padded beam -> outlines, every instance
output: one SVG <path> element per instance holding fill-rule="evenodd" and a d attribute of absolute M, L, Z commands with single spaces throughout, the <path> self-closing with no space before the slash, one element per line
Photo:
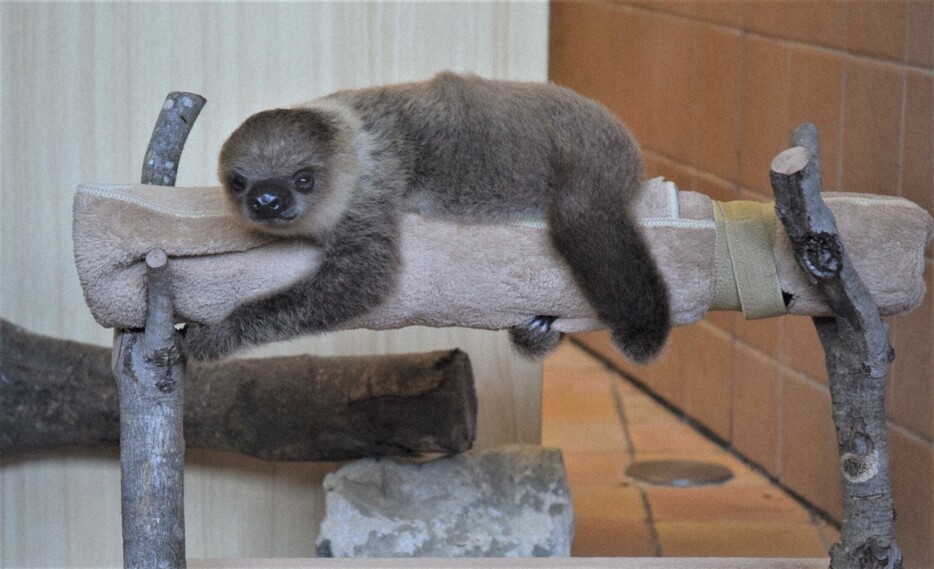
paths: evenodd
<path fill-rule="evenodd" d="M 316 270 L 321 252 L 310 242 L 269 237 L 250 231 L 229 207 L 221 187 L 186 188 L 137 185 L 117 186 L 81 185 L 74 198 L 74 246 L 79 278 L 94 319 L 104 327 L 139 328 L 146 318 L 144 255 L 155 246 L 164 249 L 171 258 L 177 320 L 215 323 L 241 303 L 282 290 Z M 538 314 L 559 315 L 554 327 L 569 333 L 603 328 L 577 288 L 562 260 L 551 248 L 544 224 L 537 220 L 497 225 L 465 224 L 406 215 L 402 227 L 403 269 L 396 289 L 382 305 L 341 328 L 393 329 L 411 325 L 460 326 L 487 329 L 505 329 Z M 733 245 L 717 256 L 718 229 L 712 200 L 703 194 L 678 190 L 673 183 L 657 178 L 646 182 L 636 213 L 670 290 L 673 324 L 688 324 L 702 319 L 723 287 L 723 274 L 744 275 L 769 272 L 787 301 L 787 313 L 817 316 L 831 314 L 821 295 L 798 267 L 783 229 L 771 219 L 752 224 L 774 234 L 755 237 L 759 253 L 745 241 L 741 247 L 745 260 L 735 257 Z M 827 192 L 823 197 L 833 211 L 849 254 L 884 315 L 901 314 L 919 306 L 924 296 L 924 249 L 931 239 L 934 222 L 925 210 L 903 198 Z M 715 309 L 742 310 L 739 300 L 725 303 L 720 292 Z M 729 243 L 729 224 L 720 223 L 719 235 Z M 741 285 L 735 297 L 751 296 Z M 751 209 L 739 208 L 741 218 Z"/>

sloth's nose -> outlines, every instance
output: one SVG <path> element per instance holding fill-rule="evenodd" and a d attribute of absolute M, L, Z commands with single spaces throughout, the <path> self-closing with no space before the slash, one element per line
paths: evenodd
<path fill-rule="evenodd" d="M 247 205 L 257 218 L 270 219 L 281 215 L 290 205 L 290 200 L 288 195 L 280 192 L 268 191 L 262 191 L 249 195 L 247 201 Z"/>

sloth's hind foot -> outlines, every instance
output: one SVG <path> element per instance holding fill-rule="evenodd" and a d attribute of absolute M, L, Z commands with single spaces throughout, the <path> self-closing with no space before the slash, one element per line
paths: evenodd
<path fill-rule="evenodd" d="M 512 327 L 509 331 L 510 338 L 516 350 L 522 355 L 529 358 L 540 358 L 558 347 L 563 337 L 562 333 L 553 329 L 552 325 L 557 318 L 556 316 L 539 315 L 531 318 L 521 324 Z"/>

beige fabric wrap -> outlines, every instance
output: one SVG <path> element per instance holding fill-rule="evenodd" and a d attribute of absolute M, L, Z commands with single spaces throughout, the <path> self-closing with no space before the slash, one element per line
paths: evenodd
<path fill-rule="evenodd" d="M 216 322 L 241 303 L 282 290 L 312 273 L 320 261 L 320 251 L 307 242 L 274 239 L 247 230 L 228 206 L 222 188 L 81 185 L 74 198 L 74 248 L 79 278 L 94 318 L 104 327 L 141 327 L 145 316 L 145 253 L 154 246 L 164 249 L 172 259 L 174 294 L 178 321 Z M 565 332 L 601 328 L 561 259 L 552 249 L 542 223 L 487 225 L 465 224 L 406 215 L 403 220 L 401 246 L 404 266 L 394 291 L 381 306 L 343 328 L 391 329 L 416 325 L 503 329 L 538 314 L 559 315 L 555 327 Z M 661 178 L 647 181 L 635 212 L 670 289 L 673 322 L 678 326 L 700 320 L 712 306 L 717 309 L 744 310 L 750 318 L 776 314 L 775 291 L 791 294 L 788 313 L 826 316 L 828 310 L 821 297 L 796 264 L 789 244 L 769 205 L 719 204 L 729 222 L 721 221 L 719 254 L 714 202 L 700 193 L 681 191 Z M 933 232 L 929 213 L 905 199 L 866 195 L 826 193 L 824 198 L 834 213 L 850 256 L 884 314 L 898 314 L 919 306 L 924 295 L 924 249 Z"/>
<path fill-rule="evenodd" d="M 713 201 L 713 208 L 716 225 L 715 260 L 716 275 L 714 297 L 711 304 L 712 310 L 734 310 L 738 307 L 748 319 L 769 318 L 787 313 L 779 281 L 776 261 L 773 253 L 778 223 L 773 204 L 747 201 L 721 202 Z"/>

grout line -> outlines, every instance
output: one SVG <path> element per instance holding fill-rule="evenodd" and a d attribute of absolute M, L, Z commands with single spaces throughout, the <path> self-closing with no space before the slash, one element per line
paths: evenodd
<path fill-rule="evenodd" d="M 812 388 L 827 392 L 829 393 L 829 377 L 827 382 L 823 382 L 817 379 L 812 377 L 805 372 L 795 368 L 788 364 L 778 361 L 777 364 L 780 372 L 784 372 L 786 376 Z"/>
<path fill-rule="evenodd" d="M 784 80 L 782 85 L 783 91 L 784 107 L 783 112 L 784 114 L 783 121 L 786 131 L 786 148 L 791 147 L 791 134 L 798 125 L 794 124 L 792 120 L 793 85 L 791 87 L 793 50 L 789 48 L 784 48 L 784 55 L 782 75 Z M 774 197 L 774 188 L 770 187 L 773 195 Z M 771 170 L 771 161 L 769 165 L 769 170 Z"/>
<path fill-rule="evenodd" d="M 906 1 L 904 8 L 904 19 L 902 23 L 903 43 L 901 53 L 901 58 L 907 63 L 909 59 L 909 56 L 911 41 L 913 37 L 910 33 L 911 29 L 909 23 L 911 16 L 911 1 Z"/>
<path fill-rule="evenodd" d="M 934 445 L 934 440 L 914 431 L 891 418 L 887 418 L 886 423 L 888 428 L 899 432 L 901 436 L 905 437 L 910 440 L 918 444 L 925 446 L 930 446 Z M 891 444 L 890 447 L 890 454 L 891 452 Z"/>
<path fill-rule="evenodd" d="M 734 447 L 699 421 L 671 402 L 663 398 L 644 382 L 626 371 L 619 368 L 609 360 L 572 336 L 569 341 L 602 363 L 609 369 L 616 373 L 620 379 L 626 381 L 679 418 L 712 442 L 787 494 L 809 512 L 831 525 L 839 529 L 841 523 L 825 510 L 816 506 L 802 495 L 782 482 L 778 477 L 770 472 L 758 463 L 741 453 Z"/>
<path fill-rule="evenodd" d="M 646 492 L 642 482 L 635 481 L 635 487 L 639 490 L 640 497 L 645 515 L 645 520 L 652 544 L 653 550 L 654 557 L 663 557 L 663 553 L 659 534 L 658 534 L 652 509 Z M 625 411 L 620 393 L 616 383 L 610 375 L 610 388 L 616 410 L 625 439 L 627 443 L 627 450 L 631 464 L 635 463 L 635 447 L 634 442 L 628 427 L 629 423 Z M 610 368 L 610 372 L 615 371 Z"/>
<path fill-rule="evenodd" d="M 902 90 L 900 103 L 901 111 L 899 119 L 899 131 L 900 139 L 898 142 L 898 166 L 896 185 L 896 195 L 900 196 L 904 196 L 905 160 L 905 142 L 907 138 L 906 127 L 906 121 L 908 101 L 907 97 L 908 85 L 908 72 L 901 72 L 901 88 Z M 907 43 L 907 33 L 906 35 L 906 45 Z"/>
<path fill-rule="evenodd" d="M 639 490 L 640 496 L 646 516 L 646 522 L 652 543 L 654 557 L 663 557 L 662 546 L 655 522 L 654 517 L 648 497 L 641 483 L 636 485 Z"/>
<path fill-rule="evenodd" d="M 784 472 L 783 455 L 784 434 L 785 423 L 784 425 L 785 383 L 781 376 L 782 372 L 777 366 L 773 366 L 775 396 L 778 410 L 776 414 L 776 443 L 774 459 L 775 463 L 776 477 Z"/>
<path fill-rule="evenodd" d="M 814 528 L 822 545 L 829 551 L 835 543 L 830 538 L 827 531 L 821 527 L 822 520 L 812 512 L 809 512 L 810 523 Z"/>
<path fill-rule="evenodd" d="M 718 184 L 731 186 L 735 189 L 739 187 L 744 187 L 735 182 L 728 180 L 701 168 L 692 165 L 677 158 L 671 156 L 659 150 L 648 147 L 643 147 L 643 153 L 648 156 L 652 156 L 654 159 L 669 163 L 682 169 L 692 176 L 699 177 Z M 679 186 L 678 190 L 687 189 L 698 190 L 691 188 L 683 188 Z"/>
<path fill-rule="evenodd" d="M 845 184 L 844 157 L 846 155 L 845 138 L 845 134 L 847 130 L 846 115 L 846 106 L 848 82 L 848 70 L 849 66 L 846 61 L 841 61 L 840 68 L 840 90 L 838 106 L 837 154 L 835 167 L 836 183 L 839 188 L 843 188 Z M 825 191 L 826 187 L 821 179 L 821 191 Z"/>
<path fill-rule="evenodd" d="M 843 7 L 844 33 L 843 38 L 843 45 L 840 49 L 849 54 L 850 46 L 850 42 L 851 10 L 852 7 L 850 2 L 846 2 Z"/>
<path fill-rule="evenodd" d="M 613 399 L 617 416 L 620 421 L 620 425 L 627 445 L 627 453 L 631 461 L 635 461 L 635 445 L 629 429 L 629 424 L 622 401 L 622 397 L 619 392 L 615 382 L 611 376 L 609 376 L 609 383 L 611 395 Z M 616 370 L 608 369 L 607 371 L 611 373 Z M 583 347 L 578 345 L 578 347 L 587 351 Z"/>
<path fill-rule="evenodd" d="M 735 163 L 733 191 L 735 198 L 739 198 L 739 188 L 741 181 L 745 183 L 746 173 L 743 165 L 745 161 L 745 146 L 749 134 L 744 130 L 746 119 L 746 96 L 749 78 L 747 62 L 747 58 L 749 51 L 748 34 L 741 29 L 740 36 L 739 66 L 737 80 L 738 86 L 737 91 L 736 112 L 734 130 L 734 139 L 736 143 L 733 153 L 735 157 Z"/>

